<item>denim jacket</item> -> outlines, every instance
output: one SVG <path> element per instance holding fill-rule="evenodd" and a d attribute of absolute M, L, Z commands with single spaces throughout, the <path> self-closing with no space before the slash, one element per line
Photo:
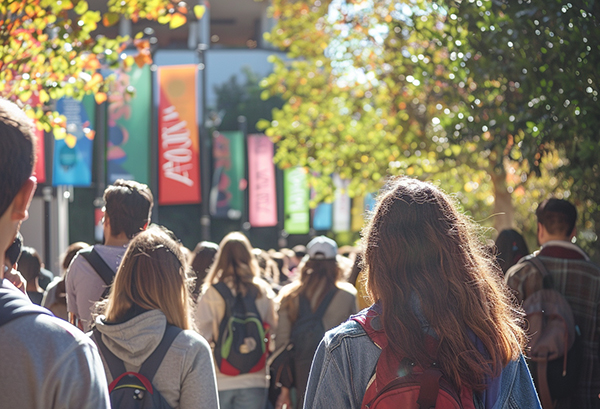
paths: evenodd
<path fill-rule="evenodd" d="M 356 321 L 350 320 L 326 333 L 317 350 L 313 361 L 305 397 L 304 409 L 322 409 L 337 408 L 360 409 L 363 397 L 381 351 L 370 339 L 362 327 Z M 541 409 L 537 394 L 531 377 L 523 356 L 516 361 L 511 361 L 503 370 L 501 374 L 499 392 L 494 405 L 484 409 Z M 475 399 L 476 406 L 480 408 L 485 407 L 480 399 Z"/>

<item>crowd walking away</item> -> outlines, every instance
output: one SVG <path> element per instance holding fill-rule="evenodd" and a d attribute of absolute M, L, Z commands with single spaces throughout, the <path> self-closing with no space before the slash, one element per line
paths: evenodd
<path fill-rule="evenodd" d="M 537 251 L 530 255 L 525 238 L 515 229 L 500 231 L 494 247 L 487 244 L 483 229 L 460 211 L 450 195 L 434 184 L 407 177 L 390 177 L 379 193 L 359 240 L 354 246 L 341 246 L 330 236 L 313 236 L 291 248 L 256 249 L 243 232 L 223 232 L 220 243 L 202 241 L 190 252 L 169 228 L 151 224 L 154 196 L 148 186 L 131 180 L 118 180 L 104 189 L 103 243 L 74 242 L 62 252 L 57 277 L 43 265 L 38 251 L 19 233 L 37 185 L 33 173 L 36 155 L 33 124 L 15 104 L 0 100 L 0 409 L 90 408 L 315 409 L 455 408 L 600 409 L 600 381 L 598 307 L 600 300 L 600 269 L 575 242 L 577 211 L 567 200 L 550 198 L 537 205 Z"/>

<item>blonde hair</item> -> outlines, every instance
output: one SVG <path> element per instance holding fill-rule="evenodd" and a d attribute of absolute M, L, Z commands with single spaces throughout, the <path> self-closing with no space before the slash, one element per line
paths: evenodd
<path fill-rule="evenodd" d="M 259 290 L 257 297 L 261 296 L 261 292 L 257 284 L 260 272 L 257 261 L 252 252 L 252 247 L 248 239 L 241 232 L 232 232 L 225 236 L 219 245 L 219 249 L 215 257 L 215 261 L 211 267 L 204 281 L 203 292 L 205 292 L 211 285 L 231 279 L 236 292 L 244 294 L 253 287 Z"/>
<path fill-rule="evenodd" d="M 153 227 L 136 235 L 130 243 L 117 272 L 109 295 L 104 307 L 100 306 L 109 322 L 119 322 L 134 304 L 148 310 L 157 309 L 164 313 L 168 323 L 183 329 L 193 329 L 193 322 L 190 316 L 190 309 L 185 258 L 178 244 L 172 239 L 162 229 Z"/>

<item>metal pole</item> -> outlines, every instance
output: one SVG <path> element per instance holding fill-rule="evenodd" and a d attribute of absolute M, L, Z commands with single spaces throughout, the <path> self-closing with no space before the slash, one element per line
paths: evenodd
<path fill-rule="evenodd" d="M 197 49 L 199 60 L 200 79 L 201 89 L 201 105 L 199 123 L 200 152 L 201 184 L 201 215 L 200 219 L 201 227 L 201 239 L 209 242 L 211 238 L 211 219 L 209 209 L 209 201 L 212 169 L 211 158 L 211 138 L 205 126 L 206 120 L 206 97 L 207 91 L 206 68 L 206 53 L 210 45 L 210 9 L 204 0 L 203 4 L 207 7 L 205 13 L 199 24 L 199 43 Z"/>
<path fill-rule="evenodd" d="M 242 218 L 241 216 L 242 227 L 241 225 L 243 231 L 248 232 L 251 227 L 249 221 L 249 165 L 246 159 L 244 169 L 245 187 L 243 197 L 244 198 L 242 206 Z M 247 118 L 241 114 L 238 119 L 238 128 L 240 132 L 242 132 L 244 143 L 244 150 L 245 154 L 244 157 L 247 158 L 248 147 L 247 132 Z"/>

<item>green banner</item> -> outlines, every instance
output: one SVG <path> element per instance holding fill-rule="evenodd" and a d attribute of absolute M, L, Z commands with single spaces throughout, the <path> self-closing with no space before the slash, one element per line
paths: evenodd
<path fill-rule="evenodd" d="M 213 158 L 214 168 L 209 205 L 211 215 L 219 218 L 240 219 L 243 211 L 244 199 L 243 191 L 246 187 L 245 178 L 245 151 L 244 134 L 240 131 L 233 131 L 229 132 L 223 132 L 216 135 L 213 141 Z"/>
<path fill-rule="evenodd" d="M 117 77 L 109 92 L 108 107 L 107 174 L 108 183 L 112 183 L 117 179 L 132 179 L 142 183 L 148 184 L 150 179 L 150 169 L 151 121 L 151 74 L 149 64 L 141 68 L 134 65 L 129 72 L 117 72 Z"/>
<path fill-rule="evenodd" d="M 285 215 L 284 228 L 287 233 L 292 234 L 308 234 L 310 229 L 309 196 L 307 173 L 305 168 L 298 167 L 284 170 L 284 211 Z"/>

